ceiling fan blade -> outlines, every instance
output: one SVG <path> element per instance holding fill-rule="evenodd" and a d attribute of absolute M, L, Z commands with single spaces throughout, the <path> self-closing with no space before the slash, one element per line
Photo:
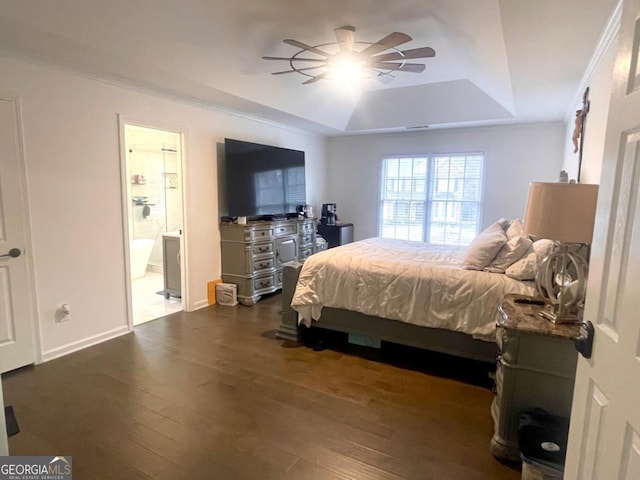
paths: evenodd
<path fill-rule="evenodd" d="M 303 85 L 311 84 L 316 82 L 326 77 L 326 76 L 331 72 L 327 71 L 315 76 L 304 82 L 303 81 Z"/>
<path fill-rule="evenodd" d="M 326 67 L 323 65 L 320 65 L 316 66 L 302 68 L 294 69 L 283 71 L 276 72 L 272 72 L 272 75 L 278 75 L 290 73 L 298 72 L 316 69 Z"/>
<path fill-rule="evenodd" d="M 423 72 L 426 68 L 424 64 L 400 63 L 375 62 L 370 65 L 374 68 L 385 70 L 400 71 L 406 72 L 419 73 Z"/>
<path fill-rule="evenodd" d="M 338 42 L 340 50 L 347 52 L 352 52 L 353 50 L 355 27 L 351 26 L 343 26 L 345 27 L 338 28 L 334 30 L 336 38 Z"/>
<path fill-rule="evenodd" d="M 299 48 L 303 50 L 312 52 L 324 57 L 331 57 L 332 55 L 317 48 L 313 46 L 308 45 L 302 42 L 292 39 L 286 39 L 282 41 L 289 45 Z"/>
<path fill-rule="evenodd" d="M 262 59 L 267 60 L 272 60 L 293 61 L 299 61 L 318 62 L 322 62 L 322 63 L 326 62 L 326 59 L 305 58 L 301 57 L 279 57 L 267 56 L 263 56 Z"/>
<path fill-rule="evenodd" d="M 435 56 L 435 52 L 433 48 L 427 47 L 422 47 L 424 48 L 419 48 L 401 51 L 402 52 L 393 52 L 385 54 L 377 55 L 370 59 L 374 61 L 379 61 L 402 60 L 408 59 L 427 58 Z"/>
<path fill-rule="evenodd" d="M 394 32 L 381 39 L 377 42 L 369 46 L 360 53 L 365 56 L 370 56 L 383 51 L 411 41 L 412 39 L 409 35 L 399 32 Z"/>

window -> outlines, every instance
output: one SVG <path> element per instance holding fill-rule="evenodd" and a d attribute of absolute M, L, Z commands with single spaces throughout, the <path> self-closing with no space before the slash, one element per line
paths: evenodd
<path fill-rule="evenodd" d="M 476 236 L 480 222 L 484 157 L 482 153 L 452 155 L 436 155 L 429 157 L 404 157 L 384 158 L 382 165 L 382 179 L 379 233 L 380 237 L 423 241 L 431 243 L 459 245 L 466 245 Z"/>

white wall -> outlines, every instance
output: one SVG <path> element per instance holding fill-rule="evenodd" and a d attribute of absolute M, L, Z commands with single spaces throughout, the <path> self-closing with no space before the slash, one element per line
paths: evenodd
<path fill-rule="evenodd" d="M 583 153 L 580 177 L 580 183 L 599 184 L 604 150 L 605 138 L 613 76 L 613 71 L 617 46 L 617 34 L 608 43 L 599 57 L 591 74 L 584 83 L 589 86 L 590 109 L 585 122 Z M 574 122 L 573 117 L 567 124 L 565 136 L 565 147 L 563 167 L 569 174 L 569 179 L 577 179 L 579 159 L 579 153 L 573 153 L 572 139 L 574 128 Z M 581 108 L 581 98 L 575 109 Z M 585 90 L 582 86 L 580 93 Z"/>
<path fill-rule="evenodd" d="M 379 175 L 382 158 L 388 155 L 422 155 L 434 153 L 447 153 L 484 151 L 486 159 L 483 223 L 485 227 L 502 217 L 509 218 L 522 217 L 525 209 L 529 182 L 534 181 L 557 181 L 562 162 L 565 126 L 561 123 L 519 126 L 474 128 L 360 136 L 338 137 L 329 140 L 329 155 L 327 179 L 327 197 L 322 199 L 322 203 L 336 203 L 340 221 L 354 223 L 354 235 L 357 240 L 378 235 L 378 218 L 380 190 Z"/>
<path fill-rule="evenodd" d="M 186 204 L 185 230 L 187 247 L 184 258 L 187 263 L 189 295 L 185 309 L 191 310 L 207 305 L 206 282 L 219 278 L 221 269 L 218 221 L 217 174 L 217 151 L 226 136 L 306 151 L 307 166 L 307 195 L 309 203 L 319 206 L 325 185 L 326 139 L 298 132 L 196 104 L 92 79 L 63 70 L 0 55 L 0 93 L 19 97 L 21 105 L 36 294 L 38 323 L 44 359 L 52 358 L 126 331 L 125 271 L 121 193 L 119 130 L 118 117 L 152 126 L 169 127 L 186 132 L 184 173 Z M 54 311 L 63 302 L 71 306 L 71 322 L 54 324 Z"/>

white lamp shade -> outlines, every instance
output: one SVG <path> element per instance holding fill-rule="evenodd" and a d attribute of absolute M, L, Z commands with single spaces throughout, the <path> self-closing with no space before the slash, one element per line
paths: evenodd
<path fill-rule="evenodd" d="M 562 183 L 548 183 L 536 182 L 530 184 L 529 194 L 523 228 L 526 233 L 532 236 L 570 243 L 591 243 L 593 235 L 594 224 L 598 191 L 598 185 Z"/>

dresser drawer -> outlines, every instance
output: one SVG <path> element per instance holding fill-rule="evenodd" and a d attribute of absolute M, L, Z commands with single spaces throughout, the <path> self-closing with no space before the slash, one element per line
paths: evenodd
<path fill-rule="evenodd" d="M 305 234 L 307 235 L 302 235 L 300 238 L 301 245 L 313 244 L 313 234 Z"/>
<path fill-rule="evenodd" d="M 273 242 L 268 242 L 270 243 L 259 243 L 252 245 L 252 253 L 255 255 L 266 254 L 273 253 L 274 249 Z"/>
<path fill-rule="evenodd" d="M 307 258 L 313 254 L 313 248 L 309 247 L 311 248 L 304 248 L 300 249 L 299 257 L 299 261 L 302 262 L 307 259 Z"/>
<path fill-rule="evenodd" d="M 307 222 L 300 225 L 300 232 L 302 235 L 313 234 L 314 229 L 315 227 L 313 222 Z"/>
<path fill-rule="evenodd" d="M 255 228 L 251 229 L 250 236 L 249 236 L 251 241 L 256 241 L 261 239 L 265 239 L 273 237 L 273 227 L 261 227 L 259 228 Z"/>
<path fill-rule="evenodd" d="M 275 274 L 270 274 L 272 275 L 258 277 L 253 280 L 253 284 L 255 292 L 259 292 L 264 290 L 271 291 L 275 288 Z"/>
<path fill-rule="evenodd" d="M 278 236 L 291 235 L 295 235 L 297 232 L 297 228 L 295 224 L 296 223 L 290 223 L 282 225 L 277 225 L 274 227 L 275 235 Z"/>
<path fill-rule="evenodd" d="M 265 259 L 254 260 L 253 265 L 253 271 L 257 273 L 261 271 L 262 270 L 272 269 L 274 266 L 274 259 L 272 258 L 263 258 Z"/>

